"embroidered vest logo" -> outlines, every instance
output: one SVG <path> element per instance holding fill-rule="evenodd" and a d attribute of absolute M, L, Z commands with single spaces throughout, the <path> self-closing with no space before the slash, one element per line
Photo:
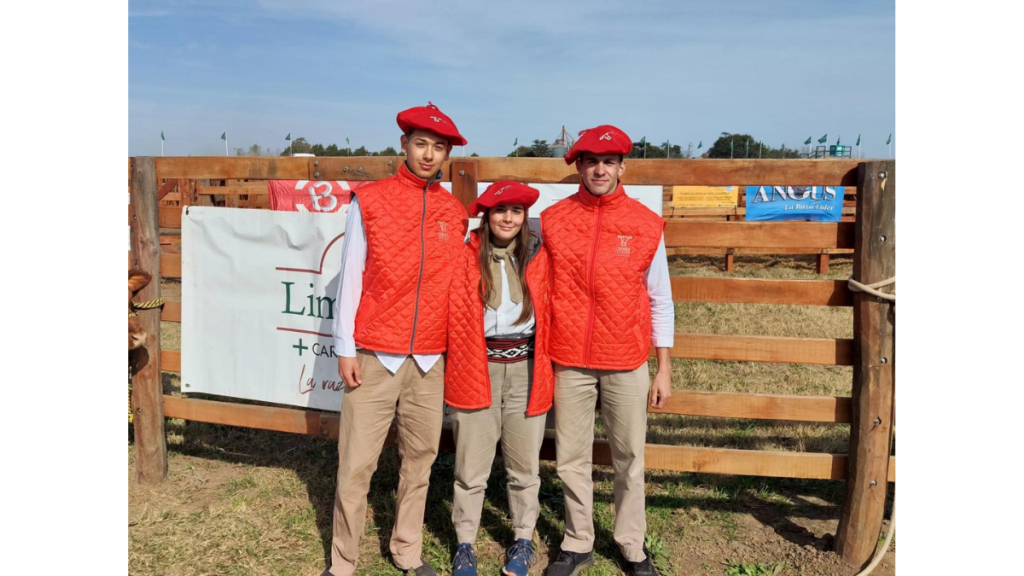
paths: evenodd
<path fill-rule="evenodd" d="M 443 221 L 438 221 L 439 230 L 437 234 L 438 240 L 441 242 L 448 242 L 449 236 L 447 233 L 447 229 L 448 223 Z"/>
<path fill-rule="evenodd" d="M 620 242 L 620 246 L 616 248 L 617 255 L 625 257 L 630 257 L 631 250 L 628 245 L 629 241 L 634 237 L 632 236 L 622 235 L 618 235 Z"/>

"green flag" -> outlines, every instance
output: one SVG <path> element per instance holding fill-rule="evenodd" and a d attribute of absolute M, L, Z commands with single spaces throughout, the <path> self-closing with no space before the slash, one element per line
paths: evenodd
<path fill-rule="evenodd" d="M 346 145 L 349 146 L 350 144 L 350 142 L 349 137 L 346 137 Z"/>
<path fill-rule="evenodd" d="M 518 137 L 516 137 L 514 142 L 514 146 L 518 146 Z"/>
<path fill-rule="evenodd" d="M 809 136 L 807 140 L 803 143 L 806 145 L 810 145 L 812 141 L 812 137 Z"/>
<path fill-rule="evenodd" d="M 702 147 L 702 140 L 701 140 L 698 145 L 697 149 L 701 149 Z"/>
<path fill-rule="evenodd" d="M 886 144 L 889 145 L 891 142 L 892 136 L 891 132 L 887 140 Z"/>
<path fill-rule="evenodd" d="M 841 142 L 841 134 L 838 138 L 837 136 L 837 144 L 835 145 L 839 146 Z"/>
<path fill-rule="evenodd" d="M 226 132 L 223 132 L 220 138 L 221 139 L 226 141 Z"/>
<path fill-rule="evenodd" d="M 289 132 L 288 134 L 285 138 L 286 141 L 291 141 L 291 137 Z"/>
<path fill-rule="evenodd" d="M 640 141 L 640 145 L 642 146 L 646 145 L 646 136 L 642 137 Z"/>
<path fill-rule="evenodd" d="M 827 142 L 827 132 L 824 136 L 819 139 L 818 138 L 818 143 L 823 144 L 826 142 Z"/>
<path fill-rule="evenodd" d="M 162 141 L 166 140 L 165 139 L 164 133 L 165 132 L 161 131 L 160 136 Z"/>
<path fill-rule="evenodd" d="M 856 142 L 855 146 L 860 146 L 861 139 L 861 135 L 859 132 Z"/>

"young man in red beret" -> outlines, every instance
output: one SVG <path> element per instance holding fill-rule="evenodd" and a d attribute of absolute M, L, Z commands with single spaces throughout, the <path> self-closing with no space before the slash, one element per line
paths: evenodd
<path fill-rule="evenodd" d="M 644 480 L 644 454 L 647 407 L 663 407 L 671 393 L 669 351 L 674 341 L 674 313 L 663 233 L 664 219 L 625 193 L 619 181 L 625 169 L 624 156 L 632 150 L 631 138 L 613 126 L 604 125 L 585 131 L 565 157 L 567 164 L 574 164 L 582 179 L 578 192 L 541 213 L 542 236 L 550 254 L 553 273 L 551 292 L 552 324 L 548 351 L 554 363 L 557 471 L 564 484 L 566 528 L 558 559 L 548 567 L 547 576 L 575 576 L 581 568 L 592 565 L 594 545 L 592 459 L 596 402 L 600 388 L 601 414 L 607 432 L 614 472 L 614 538 L 635 576 L 656 576 L 644 543 L 646 530 Z M 658 368 L 652 384 L 647 363 L 652 342 L 656 350 Z"/>
<path fill-rule="evenodd" d="M 442 427 L 445 361 L 448 321 L 448 292 L 451 281 L 450 263 L 463 252 L 468 222 L 466 209 L 440 185 L 441 169 L 453 146 L 466 143 L 453 122 L 432 103 L 398 113 L 402 151 L 408 156 L 395 175 L 354 191 L 347 218 L 333 330 L 335 349 L 339 356 L 339 372 L 346 385 L 341 406 L 339 438 L 339 463 L 333 525 L 332 563 L 326 574 L 349 576 L 354 572 L 364 526 L 370 481 L 391 424 L 397 418 L 397 439 L 401 468 L 390 548 L 396 567 L 419 576 L 435 576 L 434 570 L 421 559 L 423 522 L 431 466 L 436 456 Z"/>

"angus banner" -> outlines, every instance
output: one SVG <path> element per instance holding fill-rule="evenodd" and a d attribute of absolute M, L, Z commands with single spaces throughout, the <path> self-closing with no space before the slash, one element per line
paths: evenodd
<path fill-rule="evenodd" d="M 797 220 L 821 222 L 837 222 L 841 220 L 845 187 L 837 186 L 746 186 L 746 221 L 778 221 Z"/>

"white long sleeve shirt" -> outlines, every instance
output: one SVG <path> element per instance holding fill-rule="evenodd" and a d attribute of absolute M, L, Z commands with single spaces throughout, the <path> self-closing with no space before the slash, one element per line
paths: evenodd
<path fill-rule="evenodd" d="M 367 250 L 365 229 L 357 196 L 353 195 L 347 216 L 342 251 L 342 264 L 339 279 L 335 313 L 332 328 L 335 352 L 341 357 L 355 357 L 357 348 L 354 338 L 355 318 L 361 298 Z M 372 351 L 390 373 L 395 374 L 409 355 Z M 412 357 L 423 372 L 428 372 L 440 357 L 440 354 L 417 354 Z"/>
<path fill-rule="evenodd" d="M 644 275 L 651 306 L 652 326 L 652 343 L 655 348 L 671 348 L 674 344 L 674 309 L 664 236 L 663 234 L 652 263 Z"/>

